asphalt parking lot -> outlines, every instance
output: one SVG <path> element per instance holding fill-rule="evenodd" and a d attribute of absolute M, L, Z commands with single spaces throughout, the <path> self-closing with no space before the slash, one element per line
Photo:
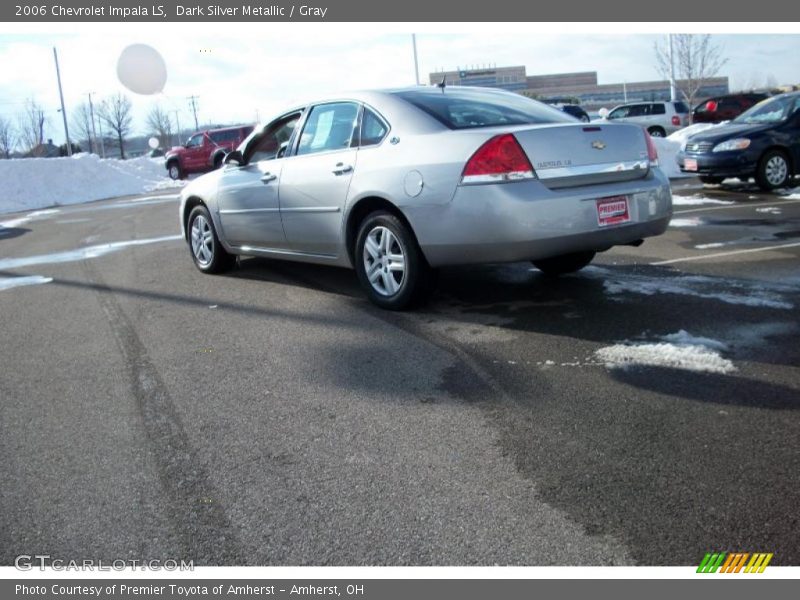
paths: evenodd
<path fill-rule="evenodd" d="M 175 196 L 128 198 L 0 218 L 0 277 L 29 279 L 15 288 L 0 278 L 0 399 L 0 562 L 11 565 L 18 554 L 47 554 L 60 559 L 193 559 L 196 564 L 523 564 L 695 564 L 710 550 L 774 552 L 773 564 L 800 564 L 800 343 L 800 194 L 763 194 L 745 185 L 705 188 L 693 179 L 674 182 L 675 216 L 668 233 L 637 248 L 614 248 L 578 274 L 553 281 L 524 263 L 445 270 L 431 304 L 413 313 L 380 312 L 364 299 L 351 271 L 247 258 L 227 276 L 207 277 L 196 271 L 178 234 Z M 701 372 L 670 366 L 613 366 L 610 350 L 677 339 L 682 335 L 705 339 L 719 367 Z"/>

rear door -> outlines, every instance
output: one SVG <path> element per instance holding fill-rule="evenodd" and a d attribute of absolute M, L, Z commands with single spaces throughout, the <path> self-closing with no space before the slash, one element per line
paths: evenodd
<path fill-rule="evenodd" d="M 290 143 L 295 128 L 302 114 L 298 111 L 285 115 L 265 127 L 261 135 L 255 136 L 244 150 L 245 166 L 226 165 L 220 178 L 217 196 L 220 221 L 226 240 L 234 246 L 244 246 L 272 250 L 287 249 L 287 243 L 281 221 L 279 198 L 279 187 L 285 160 L 284 154 Z"/>
<path fill-rule="evenodd" d="M 343 215 L 350 183 L 356 166 L 357 152 L 355 141 L 360 105 L 355 102 L 332 102 L 312 106 L 304 123 L 292 156 L 286 159 L 281 176 L 280 189 L 280 206 L 283 225 L 290 248 L 295 251 L 318 255 L 334 256 L 338 253 L 341 240 Z"/>

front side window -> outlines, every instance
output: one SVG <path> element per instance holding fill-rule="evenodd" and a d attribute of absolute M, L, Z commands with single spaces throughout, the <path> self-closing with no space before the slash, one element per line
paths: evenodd
<path fill-rule="evenodd" d="M 629 116 L 630 108 L 632 107 L 627 106 L 623 106 L 615 109 L 608 115 L 608 119 L 615 119 L 624 118 Z"/>
<path fill-rule="evenodd" d="M 271 160 L 281 157 L 286 150 L 292 135 L 302 113 L 298 112 L 278 119 L 266 127 L 261 135 L 252 139 L 245 152 L 245 159 L 248 164 L 265 160 Z"/>
<path fill-rule="evenodd" d="M 203 145 L 203 134 L 196 134 L 189 139 L 186 144 L 186 148 L 198 147 Z"/>
<path fill-rule="evenodd" d="M 318 105 L 313 107 L 303 128 L 297 150 L 297 155 L 302 155 L 350 148 L 357 122 L 358 112 L 358 105 L 351 102 L 340 102 Z"/>

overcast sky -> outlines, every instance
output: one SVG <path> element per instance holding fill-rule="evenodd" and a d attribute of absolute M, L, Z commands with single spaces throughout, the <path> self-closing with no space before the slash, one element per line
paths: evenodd
<path fill-rule="evenodd" d="M 296 27 L 277 34 L 274 29 L 259 35 L 255 29 L 236 35 L 232 26 L 222 26 L 224 32 L 209 35 L 182 28 L 167 37 L 144 26 L 108 33 L 13 35 L 0 32 L 0 115 L 15 120 L 26 98 L 33 97 L 48 110 L 49 124 L 46 136 L 64 142 L 51 47 L 58 47 L 68 114 L 92 90 L 100 97 L 124 90 L 116 75 L 116 61 L 124 47 L 133 43 L 146 43 L 159 50 L 166 62 L 169 76 L 163 93 L 152 97 L 129 94 L 134 103 L 134 133 L 146 134 L 145 115 L 154 102 L 161 102 L 168 110 L 178 110 L 182 128 L 193 124 L 186 96 L 198 95 L 200 124 L 212 122 L 254 121 L 257 110 L 262 120 L 296 100 L 334 91 L 407 85 L 414 84 L 411 34 L 380 33 L 380 26 L 365 24 L 359 26 L 318 28 L 309 36 Z M 427 33 L 417 35 L 421 81 L 426 82 L 429 71 L 489 64 L 500 66 L 525 65 L 529 75 L 576 71 L 597 70 L 600 83 L 658 79 L 652 49 L 656 35 L 543 35 L 539 33 L 484 34 L 470 33 L 438 35 Z M 800 83 L 800 35 L 714 35 L 729 61 L 720 74 L 730 76 L 732 89 L 762 85 L 769 78 L 781 83 Z"/>

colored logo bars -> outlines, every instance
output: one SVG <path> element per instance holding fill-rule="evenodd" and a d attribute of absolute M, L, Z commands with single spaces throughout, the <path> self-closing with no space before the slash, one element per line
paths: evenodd
<path fill-rule="evenodd" d="M 719 569 L 719 573 L 739 573 L 740 571 L 746 573 L 763 573 L 766 568 L 773 557 L 773 553 L 729 553 L 721 552 L 719 553 L 706 553 L 697 569 L 696 573 L 716 573 Z"/>

